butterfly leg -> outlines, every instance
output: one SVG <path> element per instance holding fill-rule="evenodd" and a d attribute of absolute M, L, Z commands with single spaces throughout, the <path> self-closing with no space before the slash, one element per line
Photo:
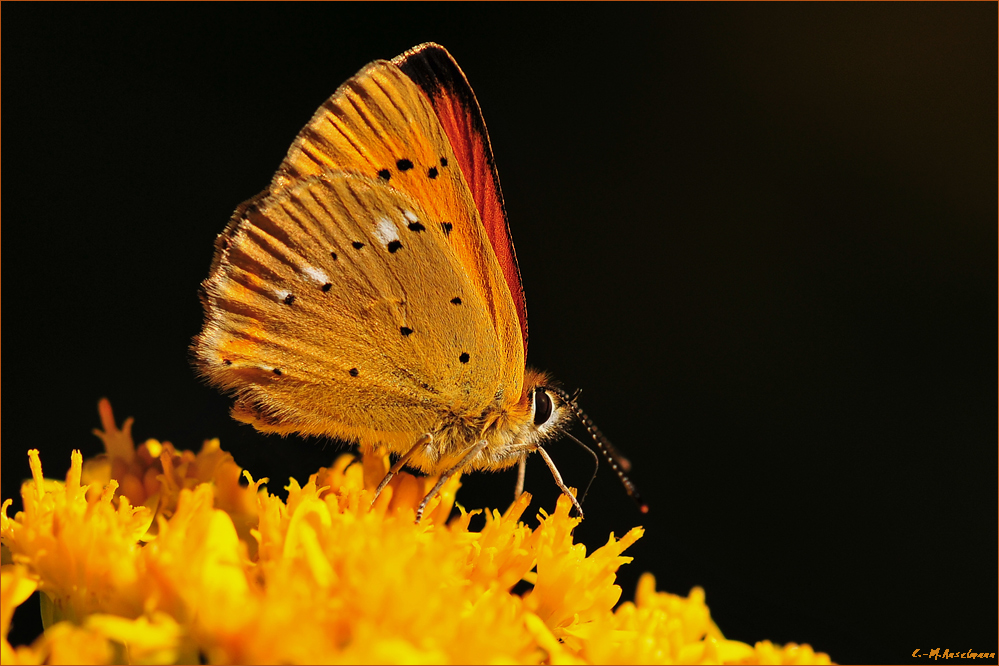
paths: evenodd
<path fill-rule="evenodd" d="M 538 451 L 550 469 L 557 485 L 564 494 L 570 498 L 581 519 L 583 518 L 583 511 L 575 496 L 566 486 L 560 474 L 549 456 L 543 447 L 538 447 Z"/>
<path fill-rule="evenodd" d="M 428 502 L 433 498 L 448 479 L 456 472 L 460 472 L 467 462 L 479 454 L 488 444 L 487 440 L 481 440 L 469 449 L 456 465 L 442 473 L 436 484 L 420 503 L 417 509 L 415 521 L 418 525 L 421 521 L 423 513 Z"/>
<path fill-rule="evenodd" d="M 526 470 L 526 454 L 521 457 L 518 463 L 518 475 L 515 490 L 515 499 L 519 498 L 524 490 Z"/>
<path fill-rule="evenodd" d="M 428 433 L 422 435 L 410 450 L 396 461 L 376 488 L 371 504 L 373 506 L 375 502 L 384 488 L 389 482 L 402 468 L 412 457 L 417 451 L 424 447 L 428 447 L 433 441 L 433 436 Z"/>

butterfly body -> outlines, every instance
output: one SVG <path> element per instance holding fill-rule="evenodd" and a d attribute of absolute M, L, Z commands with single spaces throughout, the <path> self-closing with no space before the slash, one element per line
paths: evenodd
<path fill-rule="evenodd" d="M 236 394 L 235 417 L 267 432 L 325 435 L 404 453 L 425 433 L 434 443 L 415 452 L 408 464 L 435 475 L 455 465 L 471 444 L 488 442 L 467 467 L 499 470 L 517 463 L 549 431 L 533 424 L 533 390 L 546 382 L 542 374 L 525 370 L 523 327 L 509 285 L 485 229 L 465 172 L 426 94 L 393 62 L 377 61 L 364 68 L 324 103 L 296 140 L 268 190 L 240 206 L 217 243 L 212 270 L 203 287 L 207 322 L 194 347 L 201 371 L 213 383 Z"/>
<path fill-rule="evenodd" d="M 502 469 L 524 461 L 528 453 L 539 450 L 567 492 L 541 444 L 559 434 L 576 405 L 541 373 L 526 367 L 527 327 L 523 290 L 486 129 L 475 96 L 454 60 L 441 46 L 424 43 L 392 61 L 373 61 L 340 87 L 298 135 L 267 190 L 239 206 L 218 240 L 210 274 L 201 287 L 206 321 L 193 346 L 196 363 L 209 382 L 236 395 L 233 416 L 265 432 L 323 435 L 360 443 L 362 450 L 384 445 L 408 465 L 434 475 L 474 469 Z"/>

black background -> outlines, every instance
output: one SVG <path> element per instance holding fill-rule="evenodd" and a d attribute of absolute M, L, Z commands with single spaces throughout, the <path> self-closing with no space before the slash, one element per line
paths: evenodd
<path fill-rule="evenodd" d="M 196 286 L 207 274 L 214 239 L 237 204 L 265 187 L 296 133 L 323 100 L 365 63 L 433 39 L 451 50 L 474 86 L 490 129 L 529 301 L 532 362 L 583 392 L 580 403 L 635 464 L 634 478 L 653 508 L 642 518 L 605 467 L 590 492 L 578 538 L 592 548 L 640 523 L 648 529 L 619 578 L 628 599 L 642 570 L 654 571 L 660 589 L 684 594 L 701 584 L 718 625 L 733 639 L 807 642 L 836 660 L 909 663 L 913 649 L 997 651 L 996 279 L 997 4 L 749 5 L 389 5 L 56 6 L 5 4 L 3 12 L 4 280 L 6 369 L 3 498 L 12 497 L 28 471 L 25 449 L 39 447 L 48 476 L 64 474 L 72 447 L 98 453 L 96 399 L 108 395 L 119 420 L 134 414 L 136 438 L 158 437 L 188 449 L 215 435 L 255 477 L 270 476 L 272 492 L 330 462 L 338 449 L 321 441 L 264 437 L 228 418 L 229 401 L 201 383 L 188 365 L 187 346 L 202 321 Z M 468 476 L 458 499 L 466 506 L 507 506 L 515 480 L 512 473 Z M 571 442 L 551 449 L 570 485 L 585 484 L 588 460 Z M 558 494 L 540 460 L 531 460 L 527 488 L 549 509 Z M 35 601 L 16 614 L 12 643 L 27 642 L 38 630 Z"/>

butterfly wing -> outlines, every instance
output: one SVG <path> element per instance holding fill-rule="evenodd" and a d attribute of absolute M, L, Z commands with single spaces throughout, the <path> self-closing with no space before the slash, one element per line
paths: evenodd
<path fill-rule="evenodd" d="M 492 327 L 489 308 L 469 279 L 437 216 L 411 197 L 376 178 L 340 172 L 326 173 L 291 182 L 242 205 L 218 241 L 216 258 L 203 292 L 206 314 L 205 328 L 194 344 L 200 368 L 213 384 L 238 393 L 234 415 L 264 431 L 297 432 L 382 441 L 403 449 L 411 445 L 415 434 L 434 430 L 448 415 L 481 412 L 502 383 L 501 342 Z"/>
<path fill-rule="evenodd" d="M 345 83 L 325 102 L 295 140 L 272 185 L 272 189 L 330 170 L 354 172 L 380 181 L 419 202 L 428 215 L 439 221 L 469 280 L 485 304 L 499 344 L 503 379 L 497 389 L 505 402 L 519 402 L 525 362 L 526 322 L 520 280 L 503 210 L 484 126 L 472 95 L 471 100 L 480 124 L 471 123 L 469 140 L 452 142 L 428 95 L 399 66 L 387 61 L 374 61 Z M 494 227 L 503 226 L 503 233 L 490 235 L 484 221 Z M 459 126 L 449 121 L 452 135 L 460 136 Z M 501 236 L 507 240 L 496 248 L 491 238 Z M 415 65 L 420 59 L 411 55 L 405 62 Z M 476 195 L 483 203 L 483 209 L 477 206 Z M 487 211 L 485 221 L 479 211 Z"/>
<path fill-rule="evenodd" d="M 438 44 L 426 43 L 416 47 L 392 60 L 407 76 L 415 82 L 429 99 L 454 151 L 463 174 L 472 194 L 475 205 L 510 290 L 519 318 L 526 358 L 528 336 L 526 302 L 521 277 L 504 204 L 498 175 L 485 123 L 476 97 L 463 72 L 448 51 Z"/>

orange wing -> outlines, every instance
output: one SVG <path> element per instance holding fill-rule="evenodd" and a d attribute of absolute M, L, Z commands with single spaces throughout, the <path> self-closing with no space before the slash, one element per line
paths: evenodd
<path fill-rule="evenodd" d="M 460 165 L 470 154 L 464 142 L 456 150 L 426 93 L 393 62 L 374 61 L 345 83 L 324 103 L 294 141 L 270 188 L 274 193 L 308 177 L 334 171 L 353 173 L 377 180 L 413 198 L 432 219 L 441 220 L 447 238 L 484 303 L 497 337 L 503 371 L 500 385 L 504 388 L 501 403 L 510 404 L 520 401 L 525 363 L 526 320 L 522 314 L 523 296 L 512 248 L 508 241 L 502 264 L 475 202 L 475 191 L 484 192 L 482 171 L 466 170 Z M 498 209 L 504 230 L 506 225 L 496 179 L 490 170 L 495 206 L 486 205 L 492 226 L 496 227 Z M 490 164 L 488 144 L 483 127 L 473 144 L 484 147 L 472 163 Z M 511 288 L 506 266 L 513 266 L 516 289 Z M 472 189 L 469 178 L 477 185 Z"/>
<path fill-rule="evenodd" d="M 234 416 L 264 431 L 297 432 L 385 443 L 401 454 L 423 433 L 435 430 L 448 415 L 474 418 L 495 403 L 495 394 L 518 395 L 522 388 L 504 384 L 503 358 L 485 304 L 475 293 L 439 222 L 416 201 L 377 179 L 341 172 L 325 172 L 241 205 L 219 240 L 210 276 L 203 284 L 206 323 L 193 348 L 201 370 L 213 384 L 238 394 Z M 444 442 L 438 441 L 437 453 L 449 455 Z"/>
<path fill-rule="evenodd" d="M 413 48 L 392 60 L 427 95 L 448 137 L 473 196 L 474 201 L 513 298 L 521 326 L 525 358 L 527 353 L 528 331 L 525 295 L 490 142 L 479 104 L 463 72 L 448 51 L 438 44 L 426 43 Z"/>

